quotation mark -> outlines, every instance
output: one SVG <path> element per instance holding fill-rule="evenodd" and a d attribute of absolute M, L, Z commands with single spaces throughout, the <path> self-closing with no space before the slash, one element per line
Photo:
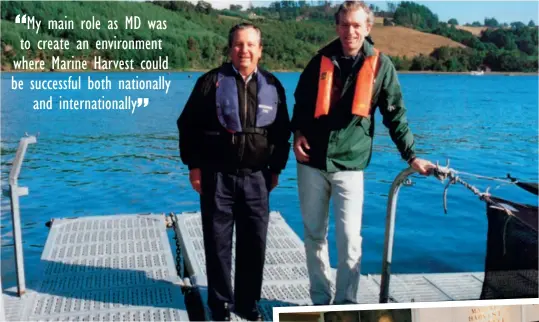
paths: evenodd
<path fill-rule="evenodd" d="M 133 102 L 132 106 L 133 104 L 132 114 L 134 114 L 136 108 L 139 107 L 144 107 L 148 106 L 149 102 L 149 98 L 138 98 L 136 102 L 137 103 Z"/>
<path fill-rule="evenodd" d="M 20 14 L 15 17 L 15 23 L 20 24 L 26 24 L 28 29 L 35 29 L 37 34 L 38 33 L 41 25 L 41 21 L 36 20 L 34 16 L 28 16 L 25 14 L 21 16 Z"/>
<path fill-rule="evenodd" d="M 148 106 L 149 100 L 149 98 L 138 98 L 137 100 L 138 106 L 136 107 L 141 107 L 144 101 L 144 107 Z"/>
<path fill-rule="evenodd" d="M 18 15 L 17 15 L 15 19 L 15 23 L 21 23 L 25 24 L 27 22 L 26 15 L 26 14 L 23 15 L 21 20 L 20 14 Z"/>

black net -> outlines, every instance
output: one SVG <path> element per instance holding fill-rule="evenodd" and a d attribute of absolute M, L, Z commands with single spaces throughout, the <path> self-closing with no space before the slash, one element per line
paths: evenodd
<path fill-rule="evenodd" d="M 485 276 L 480 299 L 538 298 L 538 207 L 519 204 L 491 196 L 492 200 L 510 209 L 515 216 L 509 216 L 500 207 L 487 203 L 488 232 L 487 237 L 487 249 L 485 267 Z"/>

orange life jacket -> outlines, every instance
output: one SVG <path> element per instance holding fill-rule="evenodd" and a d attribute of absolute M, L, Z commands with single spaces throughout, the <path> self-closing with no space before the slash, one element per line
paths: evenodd
<path fill-rule="evenodd" d="M 366 57 L 364 63 L 357 76 L 353 102 L 352 105 L 352 114 L 365 117 L 370 116 L 372 94 L 378 66 L 379 55 L 379 51 L 374 49 L 375 55 Z M 315 114 L 315 118 L 325 115 L 329 113 L 334 72 L 334 66 L 332 62 L 329 58 L 322 56 L 321 63 Z"/>

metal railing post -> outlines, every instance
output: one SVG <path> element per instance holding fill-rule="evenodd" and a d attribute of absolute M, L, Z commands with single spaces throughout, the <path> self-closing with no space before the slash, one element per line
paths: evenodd
<path fill-rule="evenodd" d="M 390 268 L 392 260 L 392 254 L 394 238 L 396 214 L 397 202 L 399 190 L 401 186 L 410 175 L 415 173 L 417 171 L 410 167 L 400 172 L 393 182 L 389 192 L 387 208 L 385 234 L 384 254 L 383 259 L 381 281 L 379 303 L 387 303 L 389 299 Z"/>
<path fill-rule="evenodd" d="M 17 283 L 18 295 L 21 296 L 25 293 L 26 289 L 24 266 L 21 225 L 19 201 L 19 197 L 22 196 L 28 195 L 28 187 L 18 187 L 18 178 L 24 157 L 28 144 L 33 144 L 37 142 L 36 136 L 29 136 L 21 138 L 12 167 L 9 177 L 9 192 L 11 204 L 11 209 L 13 228 L 13 233 L 15 249 L 15 260 L 17 276 Z"/>
<path fill-rule="evenodd" d="M 1 299 L 0 297 L 0 321 L 7 321 L 6 318 L 5 310 L 4 305 L 4 297 L 3 297 L 0 292 Z M 0 291 L 4 290 L 3 289 L 2 286 L 1 277 L 0 279 Z"/>

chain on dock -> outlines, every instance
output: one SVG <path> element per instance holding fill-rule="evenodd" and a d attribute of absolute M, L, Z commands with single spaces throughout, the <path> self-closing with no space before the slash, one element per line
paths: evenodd
<path fill-rule="evenodd" d="M 169 220 L 170 225 L 174 230 L 174 238 L 176 246 L 176 259 L 175 264 L 178 276 L 182 277 L 181 264 L 181 246 L 179 241 L 179 237 L 178 237 L 176 232 L 177 224 L 177 220 L 175 215 L 174 214 L 170 214 L 170 222 Z"/>
<path fill-rule="evenodd" d="M 182 275 L 186 275 L 186 270 L 185 266 L 182 273 L 182 255 L 180 242 L 177 233 L 177 219 L 174 213 L 171 213 L 167 219 L 166 224 L 167 222 L 167 228 L 173 228 L 174 232 L 174 235 L 173 239 L 175 240 L 176 248 L 175 265 L 177 274 L 182 280 L 182 291 L 186 296 L 190 295 L 195 294 L 195 288 L 191 284 L 191 280 L 187 277 Z"/>

